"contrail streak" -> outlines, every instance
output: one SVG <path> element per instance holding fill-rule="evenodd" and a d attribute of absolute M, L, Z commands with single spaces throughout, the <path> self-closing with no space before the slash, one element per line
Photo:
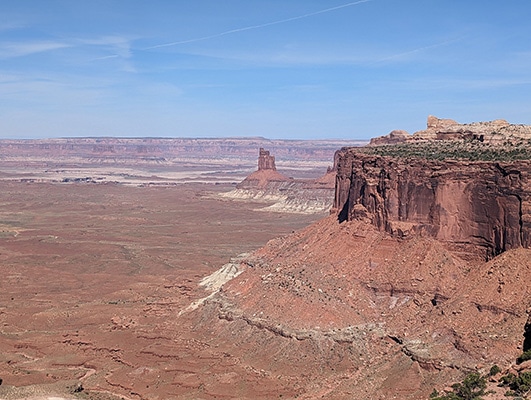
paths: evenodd
<path fill-rule="evenodd" d="M 305 14 L 271 22 L 234 29 L 206 36 L 185 40 L 161 44 L 145 48 L 144 50 L 156 49 L 157 48 L 167 47 L 184 44 L 202 41 L 220 37 L 236 33 L 251 30 L 258 29 L 270 26 L 289 22 L 302 19 L 321 14 L 352 6 L 372 1 L 374 0 L 360 0 L 358 1 L 348 3 L 325 9 Z"/>
<path fill-rule="evenodd" d="M 448 40 L 430 45 L 425 46 L 421 47 L 408 51 L 400 53 L 395 54 L 378 60 L 372 63 L 373 64 L 382 63 L 391 60 L 399 58 L 431 49 L 444 46 L 452 43 L 460 41 L 466 37 L 464 36 Z"/>

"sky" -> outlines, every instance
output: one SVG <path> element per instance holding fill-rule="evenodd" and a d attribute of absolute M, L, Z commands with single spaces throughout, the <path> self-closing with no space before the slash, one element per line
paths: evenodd
<path fill-rule="evenodd" d="M 41 138 L 99 136 L 136 137 L 226 137 L 255 136 L 289 139 L 342 139 L 363 140 L 401 128 L 411 133 L 425 128 L 428 114 L 464 123 L 500 119 L 531 125 L 531 0 L 365 0 L 359 1 L 319 0 L 1 0 L 0 5 L 0 138 Z"/>

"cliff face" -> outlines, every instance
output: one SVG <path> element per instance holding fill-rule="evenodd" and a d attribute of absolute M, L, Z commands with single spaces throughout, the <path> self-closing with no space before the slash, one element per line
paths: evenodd
<path fill-rule="evenodd" d="M 463 378 L 466 372 L 475 371 L 485 375 L 493 364 L 506 368 L 525 350 L 531 348 L 531 181 L 531 143 L 526 140 L 527 127 L 518 127 L 499 121 L 461 126 L 454 121 L 429 118 L 427 131 L 411 139 L 404 131 L 395 131 L 387 137 L 365 148 L 345 148 L 337 152 L 334 162 L 336 172 L 334 210 L 331 215 L 300 231 L 274 240 L 241 262 L 237 277 L 225 283 L 219 292 L 208 297 L 201 318 L 210 328 L 215 320 L 215 335 L 244 350 L 246 360 L 262 360 L 261 368 L 280 368 L 269 372 L 270 376 L 280 376 L 286 371 L 299 371 L 300 397 L 349 399 L 396 398 L 414 400 L 427 399 L 434 388 L 440 390 Z M 496 388 L 495 398 L 501 398 L 505 389 Z"/>
<path fill-rule="evenodd" d="M 340 221 L 362 219 L 368 220 L 380 230 L 399 237 L 405 237 L 412 234 L 428 235 L 446 243 L 451 249 L 459 251 L 464 255 L 489 259 L 506 250 L 521 247 L 531 248 L 531 184 L 530 180 L 531 164 L 528 160 L 509 163 L 460 161 L 445 161 L 414 159 L 401 159 L 362 154 L 353 149 L 343 149 L 336 154 L 337 167 L 336 190 L 334 208 L 338 211 Z"/>

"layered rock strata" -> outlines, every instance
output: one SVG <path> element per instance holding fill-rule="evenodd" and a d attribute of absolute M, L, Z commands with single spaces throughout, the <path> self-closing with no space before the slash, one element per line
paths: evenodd
<path fill-rule="evenodd" d="M 252 158 L 257 148 L 266 147 L 284 160 L 304 160 L 316 162 L 328 162 L 336 149 L 351 143 L 338 140 L 272 140 L 260 137 L 226 138 L 159 138 L 155 137 L 137 138 L 102 137 L 82 138 L 26 139 L 0 139 L 0 159 L 1 163 L 12 162 L 54 162 L 84 164 L 91 163 L 119 164 L 128 163 L 171 163 L 180 162 L 184 159 L 194 159 L 198 163 L 218 158 L 232 159 L 238 162 Z M 366 143 L 359 141 L 360 145 Z"/>
<path fill-rule="evenodd" d="M 338 212 L 340 221 L 359 219 L 365 219 L 381 230 L 399 237 L 405 237 L 414 233 L 430 236 L 444 242 L 453 249 L 488 259 L 506 250 L 521 247 L 531 248 L 531 162 L 521 161 L 511 163 L 425 160 L 421 159 L 401 159 L 362 154 L 354 149 L 344 149 L 337 153 L 338 164 L 334 207 Z"/>

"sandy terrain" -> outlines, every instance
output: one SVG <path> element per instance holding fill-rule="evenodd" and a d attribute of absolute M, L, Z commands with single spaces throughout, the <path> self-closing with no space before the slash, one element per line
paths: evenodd
<path fill-rule="evenodd" d="M 82 183 L 58 184 L 17 182 L 3 179 L 0 183 L 0 333 L 0 399 L 153 399 L 230 398 L 232 393 L 248 393 L 251 388 L 259 387 L 262 396 L 286 393 L 287 389 L 276 387 L 257 370 L 216 344 L 215 338 L 197 335 L 194 320 L 183 310 L 211 292 L 199 285 L 200 281 L 239 254 L 254 250 L 273 238 L 309 224 L 321 216 L 292 215 L 254 211 L 265 204 L 222 201 L 213 196 L 213 192 L 229 191 L 232 187 L 221 185 L 185 184 L 164 187 Z"/>

